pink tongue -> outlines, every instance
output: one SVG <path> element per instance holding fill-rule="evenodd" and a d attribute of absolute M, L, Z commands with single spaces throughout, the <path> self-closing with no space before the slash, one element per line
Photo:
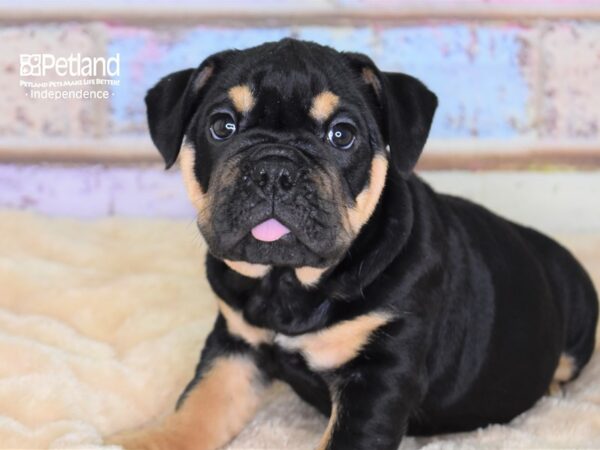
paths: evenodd
<path fill-rule="evenodd" d="M 291 231 L 277 220 L 272 218 L 254 227 L 251 232 L 255 239 L 266 242 L 271 242 L 275 241 L 279 239 Z"/>

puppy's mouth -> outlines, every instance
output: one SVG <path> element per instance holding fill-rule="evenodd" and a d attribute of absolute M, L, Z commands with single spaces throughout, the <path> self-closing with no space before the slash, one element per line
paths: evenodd
<path fill-rule="evenodd" d="M 266 242 L 273 242 L 277 241 L 292 231 L 288 228 L 278 220 L 274 218 L 270 218 L 252 228 L 251 233 L 254 238 L 259 241 Z"/>
<path fill-rule="evenodd" d="M 311 178 L 302 173 L 309 172 L 303 164 L 285 156 L 280 148 L 265 147 L 261 157 L 253 161 L 253 165 L 235 160 L 235 166 L 240 168 L 238 176 L 214 193 L 208 220 L 202 221 L 199 225 L 213 255 L 224 259 L 282 266 L 297 267 L 306 266 L 323 267 L 339 257 L 342 251 L 340 235 L 343 231 L 339 206 L 333 200 L 331 192 L 316 183 L 315 167 Z"/>
<path fill-rule="evenodd" d="M 335 234 L 335 226 L 321 230 L 328 236 L 314 239 L 308 232 L 313 226 L 310 222 L 302 221 L 290 211 L 282 210 L 280 214 L 265 214 L 254 211 L 255 217 L 249 217 L 240 223 L 233 229 L 223 227 L 219 233 L 211 233 L 205 234 L 213 255 L 221 258 L 244 261 L 252 263 L 297 267 L 307 265 L 319 267 L 328 265 L 332 258 L 337 258 L 337 247 L 331 244 L 336 241 Z"/>

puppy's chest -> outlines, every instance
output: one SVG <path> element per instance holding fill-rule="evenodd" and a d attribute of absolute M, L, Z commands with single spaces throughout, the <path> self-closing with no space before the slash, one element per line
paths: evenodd
<path fill-rule="evenodd" d="M 356 358 L 373 337 L 375 332 L 391 320 L 392 316 L 389 312 L 375 311 L 331 324 L 327 326 L 322 325 L 328 314 L 328 301 L 316 302 L 314 308 L 298 308 L 294 316 L 294 307 L 288 304 L 289 311 L 285 311 L 286 320 L 281 321 L 281 298 L 268 304 L 263 297 L 260 307 L 256 310 L 256 298 L 252 298 L 243 310 L 236 309 L 219 299 L 219 309 L 226 321 L 228 331 L 233 335 L 245 341 L 255 348 L 266 345 L 273 346 L 286 353 L 300 354 L 312 370 L 317 371 L 333 370 Z"/>

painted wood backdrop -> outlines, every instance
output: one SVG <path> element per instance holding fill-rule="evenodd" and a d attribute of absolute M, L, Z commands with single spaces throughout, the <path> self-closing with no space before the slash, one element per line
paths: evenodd
<path fill-rule="evenodd" d="M 440 104 L 421 169 L 536 169 L 558 167 L 593 169 L 600 166 L 600 1 L 584 0 L 423 0 L 419 1 L 381 0 L 268 0 L 264 1 L 220 0 L 216 2 L 184 0 L 145 0 L 86 2 L 67 0 L 51 1 L 0 1 L 0 162 L 0 205 L 42 208 L 46 197 L 61 198 L 71 191 L 86 192 L 102 204 L 103 214 L 127 209 L 122 199 L 133 193 L 125 187 L 134 182 L 137 195 L 144 190 L 144 183 L 153 185 L 153 199 L 175 195 L 156 165 L 149 173 L 133 166 L 105 168 L 94 166 L 44 168 L 36 164 L 46 161 L 74 163 L 158 163 L 158 156 L 147 136 L 143 98 L 145 91 L 166 73 L 196 65 L 209 54 L 227 48 L 242 48 L 288 36 L 314 40 L 340 49 L 368 53 L 384 70 L 403 71 L 423 79 L 439 96 Z M 95 56 L 120 54 L 119 86 L 112 88 L 109 100 L 32 100 L 20 85 L 19 55 L 24 53 L 81 54 Z M 183 209 L 174 203 L 148 210 L 167 215 Z M 48 209 L 61 212 L 76 201 L 55 201 Z M 22 183 L 24 172 L 41 186 L 36 192 Z M 92 203 L 78 206 L 83 216 L 98 210 Z M 50 176 L 57 180 L 55 189 L 46 181 Z"/>
<path fill-rule="evenodd" d="M 374 0 L 245 1 L 193 2 L 189 0 L 75 2 L 71 0 L 0 2 L 0 46 L 0 88 L 3 93 L 0 112 L 0 157 L 9 158 L 49 156 L 117 158 L 154 157 L 146 135 L 143 99 L 145 91 L 162 76 L 174 70 L 196 66 L 207 55 L 226 48 L 242 48 L 288 36 L 313 40 L 341 49 L 368 53 L 384 70 L 405 71 L 422 79 L 440 96 L 440 106 L 433 125 L 431 148 L 435 151 L 496 153 L 533 150 L 580 153 L 600 151 L 600 1 L 570 1 L 428 0 L 413 2 Z M 121 54 L 120 86 L 114 87 L 110 100 L 80 101 L 31 100 L 19 85 L 19 55 L 24 53 L 108 55 Z M 86 14 L 96 20 L 82 20 Z"/>

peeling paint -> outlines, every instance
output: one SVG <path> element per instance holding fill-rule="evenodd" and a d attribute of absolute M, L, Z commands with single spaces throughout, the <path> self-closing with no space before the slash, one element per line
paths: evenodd
<path fill-rule="evenodd" d="M 376 58 L 382 68 L 393 71 L 403 71 L 423 80 L 439 97 L 439 105 L 431 135 L 437 138 L 511 138 L 530 135 L 535 121 L 528 106 L 531 99 L 531 87 L 535 80 L 529 78 L 530 71 L 523 70 L 523 65 L 536 64 L 535 60 L 522 61 L 520 57 L 526 44 L 535 36 L 531 29 L 509 25 L 485 25 L 456 24 L 436 26 L 418 26 L 381 30 L 381 46 Z"/>
<path fill-rule="evenodd" d="M 84 23 L 26 24 L 0 27 L 4 51 L 0 55 L 0 88 L 4 94 L 0 109 L 0 138 L 28 139 L 130 137 L 147 137 L 143 98 L 147 89 L 167 73 L 198 65 L 207 55 L 229 48 L 243 48 L 288 36 L 314 40 L 338 49 L 362 52 L 369 55 L 385 70 L 403 71 L 422 79 L 439 96 L 440 104 L 430 137 L 439 139 L 529 141 L 544 139 L 559 140 L 574 139 L 596 142 L 600 139 L 600 23 L 592 21 L 558 20 L 530 21 L 464 21 L 368 22 L 355 26 L 309 25 L 272 26 L 251 24 L 180 26 L 169 24 L 126 26 L 100 22 Z M 78 52 L 94 55 L 121 54 L 121 86 L 114 88 L 110 102 L 60 101 L 33 101 L 18 87 L 19 53 L 45 51 L 61 55 Z"/>
<path fill-rule="evenodd" d="M 288 29 L 271 28 L 245 29 L 209 27 L 197 27 L 189 29 L 173 28 L 165 30 L 157 30 L 141 28 L 132 28 L 112 27 L 109 31 L 110 36 L 108 45 L 109 53 L 120 53 L 124 62 L 120 78 L 121 83 L 111 105 L 111 132 L 133 134 L 146 132 L 145 106 L 143 101 L 146 91 L 165 75 L 175 71 L 198 66 L 204 58 L 216 52 L 232 48 L 245 48 L 260 44 L 265 41 L 278 40 L 290 34 Z"/>
<path fill-rule="evenodd" d="M 541 117 L 541 133 L 543 137 L 554 138 L 600 139 L 600 23 L 588 22 L 564 22 L 549 23 L 543 30 L 542 48 L 544 65 L 543 69 L 543 93 Z"/>
<path fill-rule="evenodd" d="M 50 215 L 89 218 L 113 215 L 146 217 L 155 216 L 180 218 L 184 217 L 192 219 L 195 214 L 187 199 L 178 171 L 165 172 L 161 167 L 113 167 L 109 168 L 97 165 L 77 167 L 64 167 L 53 165 L 0 165 L 0 208 L 6 208 L 30 210 Z"/>

